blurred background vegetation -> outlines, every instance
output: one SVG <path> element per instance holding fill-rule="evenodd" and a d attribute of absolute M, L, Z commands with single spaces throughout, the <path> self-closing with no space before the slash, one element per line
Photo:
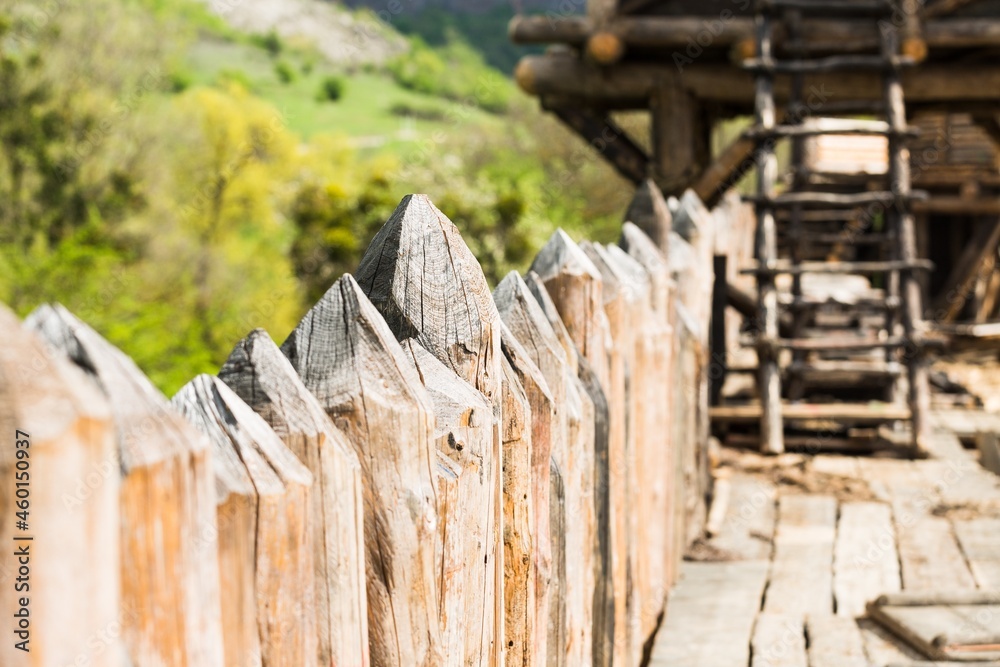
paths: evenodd
<path fill-rule="evenodd" d="M 0 0 L 0 298 L 23 316 L 43 301 L 60 301 L 124 350 L 169 394 L 197 372 L 215 372 L 235 342 L 255 326 L 264 326 L 279 342 L 340 273 L 352 271 L 370 239 L 407 192 L 426 192 L 459 227 L 493 282 L 512 268 L 522 269 L 556 227 L 612 241 L 632 190 L 582 144 L 515 90 L 508 73 L 518 54 L 506 42 L 504 27 L 510 11 L 492 10 L 486 21 L 434 11 L 380 23 L 374 11 L 311 0 L 295 0 L 303 12 L 322 11 L 330 26 L 347 25 L 359 40 L 348 58 L 331 52 L 345 37 L 299 38 L 286 20 L 249 29 L 236 18 L 261 17 L 276 0 L 115 0 L 24 2 Z"/>

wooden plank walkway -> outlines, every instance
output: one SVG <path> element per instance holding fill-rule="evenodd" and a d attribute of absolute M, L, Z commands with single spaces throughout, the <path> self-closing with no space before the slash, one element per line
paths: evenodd
<path fill-rule="evenodd" d="M 920 461 L 823 455 L 762 465 L 759 455 L 733 452 L 722 464 L 728 477 L 729 503 L 717 534 L 701 543 L 692 556 L 702 560 L 683 562 L 680 581 L 670 595 L 664 621 L 653 642 L 649 667 L 851 667 L 947 663 L 931 663 L 864 616 L 866 603 L 881 594 L 898 591 L 959 590 L 981 589 L 1000 592 L 1000 478 L 980 467 L 952 433 L 939 433 L 930 459 Z"/>

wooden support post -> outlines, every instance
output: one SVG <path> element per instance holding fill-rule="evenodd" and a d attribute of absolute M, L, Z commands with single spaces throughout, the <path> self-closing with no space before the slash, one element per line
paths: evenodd
<path fill-rule="evenodd" d="M 532 266 L 532 270 L 543 284 L 578 350 L 596 374 L 609 406 L 608 483 L 610 509 L 608 535 L 611 541 L 611 570 L 613 578 L 614 622 L 614 643 L 612 649 L 615 663 L 626 660 L 629 653 L 627 612 L 628 596 L 629 531 L 626 511 L 627 485 L 624 373 L 624 363 L 613 348 L 600 273 L 588 256 L 560 229 L 539 253 Z M 595 654 L 595 660 L 600 660 L 602 656 Z"/>
<path fill-rule="evenodd" d="M 553 398 L 555 410 L 550 431 L 551 457 L 562 471 L 566 510 L 574 519 L 567 527 L 565 538 L 565 555 L 567 575 L 565 596 L 568 600 L 569 646 L 568 664 L 591 664 L 595 629 L 594 592 L 596 569 L 596 519 L 593 499 L 594 451 L 594 408 L 589 396 L 584 393 L 576 372 L 577 361 L 575 347 L 569 360 L 559 337 L 522 278 L 513 271 L 495 288 L 494 297 L 505 324 L 516 338 L 529 343 L 522 348 L 542 374 Z"/>
<path fill-rule="evenodd" d="M 637 189 L 626 213 L 624 222 L 631 222 L 651 238 L 663 253 L 667 251 L 669 240 L 669 234 L 672 228 L 672 216 L 665 200 L 659 189 L 652 180 L 648 179 L 643 181 Z"/>
<path fill-rule="evenodd" d="M 650 280 L 652 317 L 655 323 L 648 337 L 648 344 L 657 360 L 656 370 L 650 369 L 650 378 L 656 396 L 650 400 L 648 410 L 655 423 L 651 428 L 653 433 L 661 434 L 661 450 L 656 458 L 659 462 L 658 482 L 663 484 L 664 499 L 656 504 L 657 510 L 664 518 L 664 541 L 660 555 L 663 562 L 664 589 L 668 590 L 675 580 L 682 554 L 674 545 L 671 536 L 681 531 L 676 519 L 678 508 L 684 507 L 684 488 L 675 477 L 676 471 L 680 470 L 679 449 L 672 437 L 672 416 L 674 410 L 677 356 L 676 351 L 674 285 L 665 257 L 656 247 L 652 240 L 635 225 L 625 223 L 619 245 L 647 272 Z"/>
<path fill-rule="evenodd" d="M 557 104 L 550 105 L 546 103 L 547 107 L 567 125 L 571 128 L 616 169 L 621 176 L 634 183 L 639 183 L 646 178 L 649 171 L 650 159 L 643 148 L 636 144 L 623 129 L 607 115 L 602 116 L 577 106 L 561 106 Z"/>
<path fill-rule="evenodd" d="M 703 109 L 695 98 L 682 84 L 681 75 L 667 69 L 661 72 L 659 83 L 651 92 L 652 130 L 655 180 L 663 192 L 670 195 L 680 195 L 707 166 L 710 156 L 710 128 Z"/>
<path fill-rule="evenodd" d="M 482 491 L 494 499 L 480 519 L 483 523 L 483 567 L 486 587 L 482 598 L 476 597 L 478 607 L 467 611 L 482 626 L 476 636 L 482 640 L 481 660 L 490 666 L 503 663 L 503 513 L 501 463 L 501 358 L 499 316 L 482 269 L 452 222 L 423 195 L 406 196 L 371 243 L 356 272 L 357 280 L 399 340 L 412 337 L 449 368 L 483 394 L 493 407 L 493 448 L 480 462 Z"/>
<path fill-rule="evenodd" d="M 585 543 L 589 542 L 593 560 L 593 613 L 592 652 L 593 664 L 603 666 L 611 665 L 615 633 L 614 578 L 612 569 L 613 527 L 610 522 L 611 508 L 609 457 L 609 419 L 607 399 L 597 375 L 587 360 L 579 352 L 543 282 L 532 271 L 525 279 L 525 285 L 538 306 L 540 314 L 549 324 L 565 353 L 569 375 L 567 386 L 568 405 L 574 405 L 573 394 L 579 394 L 581 410 L 579 423 L 575 420 L 573 410 L 568 413 L 568 458 L 570 468 L 579 470 L 579 500 L 580 516 L 594 518 L 590 534 L 579 537 Z M 540 317 L 537 311 L 532 319 Z"/>
<path fill-rule="evenodd" d="M 123 610 L 122 636 L 133 662 L 145 664 L 196 665 L 223 665 L 223 632 L 220 602 L 214 478 L 210 462 L 208 440 L 188 424 L 128 357 L 60 305 L 39 307 L 25 323 L 94 378 L 110 401 L 118 434 L 117 458 L 106 462 L 105 476 L 121 475 L 121 590 Z"/>
<path fill-rule="evenodd" d="M 778 295 L 773 275 L 758 275 L 758 314 L 760 330 L 757 349 L 759 371 L 758 386 L 762 408 L 760 427 L 761 448 L 763 452 L 775 454 L 783 452 L 783 427 L 779 362 L 774 344 L 779 336 Z M 756 243 L 756 255 L 761 266 L 770 268 L 777 259 L 777 237 L 773 206 L 760 202 L 757 209 L 758 223 Z M 756 111 L 755 125 L 765 132 L 775 127 L 776 119 L 773 76 L 769 73 L 760 73 L 756 79 L 755 107 Z M 773 198 L 778 171 L 777 158 L 772 147 L 765 147 L 758 158 L 757 195 L 763 199 Z M 766 60 L 772 58 L 772 36 L 770 18 L 762 13 L 756 17 L 756 32 L 759 58 Z"/>
<path fill-rule="evenodd" d="M 453 560 L 459 569 L 450 571 L 438 564 L 438 593 L 441 600 L 441 618 L 445 663 L 478 664 L 486 657 L 481 641 L 481 619 L 483 602 L 473 591 L 484 591 L 488 580 L 483 564 L 488 555 L 484 548 L 488 541 L 485 531 L 489 523 L 483 519 L 492 511 L 492 496 L 480 481 L 483 458 L 489 456 L 493 447 L 492 407 L 481 393 L 470 386 L 414 340 L 410 339 L 402 342 L 403 350 L 410 358 L 433 404 L 435 417 L 435 439 L 438 451 L 451 460 L 457 473 L 457 505 L 439 506 L 439 531 L 447 542 L 457 533 L 457 542 L 450 545 L 460 550 Z M 531 556 L 531 536 L 518 525 L 511 525 L 505 543 L 509 553 L 516 551 L 515 566 L 521 566 L 524 558 Z M 519 493 L 520 503 L 511 509 L 511 517 L 520 516 L 530 504 L 530 497 L 525 501 Z M 524 575 L 532 571 L 525 566 L 525 572 L 510 573 L 523 583 Z M 527 596 L 534 593 L 522 587 L 521 594 Z M 518 469 L 520 461 L 511 460 L 510 465 Z M 517 627 L 522 627 L 526 621 L 522 614 Z M 530 450 L 530 441 L 522 444 Z"/>
<path fill-rule="evenodd" d="M 315 483 L 310 498 L 310 518 L 314 532 L 313 557 L 316 605 L 317 663 L 323 665 L 369 665 L 364 536 L 363 527 L 364 517 L 361 467 L 354 449 L 343 434 L 336 428 L 317 400 L 306 388 L 290 363 L 264 330 L 258 328 L 237 344 L 219 373 L 219 377 L 267 423 L 313 475 Z"/>
<path fill-rule="evenodd" d="M 383 320 L 351 275 L 339 279 L 299 324 L 281 347 L 300 377 L 353 446 L 363 469 L 369 644 L 372 665 L 433 667 L 443 664 L 434 569 L 436 524 L 434 481 L 433 406 L 414 369 Z"/>
<path fill-rule="evenodd" d="M 102 644 L 93 639 L 130 620 L 120 605 L 120 486 L 115 426 L 110 408 L 100 389 L 85 374 L 21 326 L 14 314 L 0 305 L 0 426 L 5 434 L 0 444 L 0 537 L 5 548 L 0 549 L 0 570 L 7 580 L 0 589 L 0 605 L 8 619 L 5 639 L 0 644 L 0 664 L 55 666 L 85 662 L 96 667 L 119 667 L 123 649 L 117 636 Z M 15 590 L 14 583 L 20 566 L 18 549 L 28 549 L 30 561 L 30 593 Z M 23 516 L 27 527 L 18 525 L 17 483 L 26 481 L 30 484 L 30 511 Z M 30 631 L 20 636 L 15 618 L 24 597 L 29 597 Z"/>
<path fill-rule="evenodd" d="M 316 659 L 316 615 L 299 611 L 314 609 L 313 532 L 309 509 L 312 475 L 265 422 L 227 386 L 214 376 L 200 375 L 181 388 L 171 402 L 211 441 L 219 505 L 219 542 L 222 612 L 227 662 L 243 665 L 301 665 Z"/>

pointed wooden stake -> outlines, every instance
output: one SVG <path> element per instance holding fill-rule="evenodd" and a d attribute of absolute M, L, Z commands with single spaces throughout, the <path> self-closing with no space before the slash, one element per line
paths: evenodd
<path fill-rule="evenodd" d="M 119 667 L 123 649 L 117 637 L 97 646 L 92 639 L 121 623 L 119 546 L 120 532 L 119 466 L 113 418 L 108 403 L 95 383 L 26 329 L 6 307 L 0 305 L 0 425 L 4 434 L 0 444 L 0 523 L 0 570 L 6 580 L 0 588 L 0 605 L 6 617 L 5 638 L 0 644 L 0 664 L 70 665 L 82 660 L 97 667 Z M 15 590 L 15 579 L 21 565 L 17 551 L 27 549 L 30 557 L 30 593 Z M 16 506 L 18 488 L 28 488 L 30 505 L 27 513 Z M 25 635 L 19 635 L 21 599 L 29 597 Z M 16 645 L 24 640 L 27 654 Z M 30 656 L 45 656 L 34 663 Z"/>
<path fill-rule="evenodd" d="M 550 430 L 551 456 L 562 471 L 566 510 L 574 519 L 567 528 L 565 542 L 567 614 L 570 651 L 567 657 L 569 664 L 592 664 L 594 621 L 594 590 L 596 571 L 596 520 L 593 496 L 594 454 L 593 404 L 576 376 L 577 356 L 574 347 L 563 327 L 566 342 L 572 349 L 573 368 L 568 365 L 563 344 L 527 285 L 517 273 L 512 272 L 496 288 L 494 295 L 501 317 L 517 339 L 525 342 L 525 352 L 539 369 L 552 395 L 555 408 L 553 426 Z M 547 487 L 548 461 L 538 461 L 539 467 L 544 466 Z"/>
<path fill-rule="evenodd" d="M 399 340 L 413 338 L 460 377 L 486 396 L 494 411 L 494 446 L 491 454 L 482 459 L 482 485 L 494 495 L 493 513 L 486 526 L 488 559 L 484 564 L 490 581 L 484 595 L 486 606 L 482 612 L 483 640 L 490 648 L 489 665 L 499 665 L 503 660 L 503 545 L 501 455 L 501 362 L 499 317 L 481 267 L 450 220 L 433 205 L 425 195 L 406 196 L 369 246 L 357 271 L 357 280 Z"/>
<path fill-rule="evenodd" d="M 201 374 L 182 387 L 171 402 L 211 441 L 219 503 L 219 543 L 224 629 L 226 633 L 226 661 L 244 665 L 301 665 L 316 658 L 316 635 L 314 607 L 313 535 L 309 512 L 309 498 L 313 479 L 308 469 L 292 454 L 267 423 L 216 377 Z M 259 637 L 251 639 L 254 629 Z"/>
<path fill-rule="evenodd" d="M 636 421 L 632 393 L 633 373 L 636 365 L 635 352 L 636 317 L 635 313 L 638 295 L 626 276 L 619 273 L 608 257 L 605 247 L 585 241 L 580 247 L 601 274 L 604 299 L 604 310 L 610 326 L 611 338 L 609 401 L 610 406 L 612 487 L 620 489 L 614 520 L 623 530 L 625 545 L 625 596 L 624 616 L 626 627 L 626 664 L 638 664 L 641 660 L 642 637 L 640 628 L 641 586 L 639 580 L 638 556 L 640 549 L 638 527 L 638 496 L 640 491 L 637 469 Z M 621 603 L 616 594 L 616 612 L 621 610 Z"/>
<path fill-rule="evenodd" d="M 666 252 L 669 244 L 669 233 L 672 227 L 672 216 L 661 191 L 651 179 L 647 179 L 638 187 L 626 213 L 625 220 L 626 224 L 633 224 L 647 235 L 661 251 Z"/>
<path fill-rule="evenodd" d="M 451 460 L 457 475 L 455 502 L 451 502 L 451 493 L 444 493 L 446 505 L 438 504 L 440 540 L 449 544 L 448 558 L 454 548 L 460 549 L 453 559 L 459 569 L 446 569 L 442 564 L 437 567 L 445 664 L 485 664 L 490 654 L 491 646 L 484 642 L 484 611 L 493 601 L 483 599 L 491 570 L 485 567 L 494 557 L 487 547 L 489 540 L 486 532 L 494 509 L 492 491 L 481 483 L 484 459 L 491 455 L 493 444 L 493 409 L 483 396 L 411 338 L 402 342 L 402 349 L 410 358 L 433 404 L 435 419 L 435 438 L 437 450 Z M 457 534 L 457 542 L 450 541 Z"/>
<path fill-rule="evenodd" d="M 595 665 L 609 665 L 612 659 L 615 636 L 614 577 L 611 552 L 617 528 L 611 524 L 612 511 L 609 478 L 609 408 L 606 395 L 597 374 L 585 357 L 581 356 L 544 284 L 535 272 L 529 272 L 525 279 L 525 284 L 565 352 L 570 378 L 566 386 L 570 405 L 575 405 L 574 394 L 579 396 L 581 422 L 575 424 L 572 409 L 568 415 L 568 457 L 572 467 L 581 468 L 579 488 L 580 507 L 591 506 L 594 522 L 591 538 L 594 576 L 593 603 L 592 657 Z"/>
<path fill-rule="evenodd" d="M 663 484 L 663 498 L 656 503 L 656 511 L 665 517 L 665 535 L 662 549 L 664 586 L 667 591 L 675 581 L 683 553 L 683 546 L 676 541 L 675 535 L 682 532 L 679 522 L 683 520 L 684 494 L 683 478 L 677 474 L 681 468 L 678 448 L 673 440 L 674 378 L 679 377 L 676 371 L 677 355 L 677 338 L 674 334 L 675 310 L 674 294 L 676 287 L 671 278 L 666 259 L 658 250 L 652 240 L 633 224 L 625 223 L 620 245 L 647 273 L 650 280 L 653 323 L 649 335 L 650 343 L 647 350 L 656 357 L 655 370 L 650 369 L 655 394 L 648 404 L 656 407 L 651 412 L 655 425 L 650 426 L 654 433 L 662 434 L 658 459 L 662 471 L 658 478 Z"/>
<path fill-rule="evenodd" d="M 220 379 L 263 418 L 285 444 L 313 474 L 314 486 L 310 498 L 310 517 L 314 531 L 314 573 L 316 598 L 317 664 L 369 666 L 367 614 L 365 587 L 362 484 L 361 468 L 352 446 L 333 424 L 317 400 L 306 388 L 287 359 L 264 330 L 258 329 L 238 343 L 219 373 Z"/>
<path fill-rule="evenodd" d="M 118 434 L 118 463 L 114 472 L 121 475 L 121 579 L 123 608 L 128 610 L 121 633 L 133 661 L 144 664 L 223 665 L 223 633 L 220 602 L 214 480 L 209 459 L 207 439 L 190 426 L 128 357 L 60 305 L 38 307 L 25 323 L 94 378 L 110 401 Z"/>
<path fill-rule="evenodd" d="M 281 347 L 300 377 L 353 446 L 363 469 L 369 643 L 372 665 L 431 667 L 443 664 L 434 569 L 436 525 L 432 404 L 414 369 L 384 321 L 351 276 L 340 278 L 299 324 Z"/>

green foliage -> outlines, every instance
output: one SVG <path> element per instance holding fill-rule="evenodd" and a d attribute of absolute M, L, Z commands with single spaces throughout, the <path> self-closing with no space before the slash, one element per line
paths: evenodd
<path fill-rule="evenodd" d="M 280 61 L 275 64 L 274 70 L 278 79 L 284 84 L 288 84 L 292 82 L 296 79 L 296 70 L 286 61 Z"/>
<path fill-rule="evenodd" d="M 416 105 L 405 102 L 397 102 L 390 107 L 389 112 L 396 116 L 432 121 L 442 121 L 447 119 L 448 115 L 446 111 L 440 107 L 432 106 Z"/>
<path fill-rule="evenodd" d="M 273 29 L 264 34 L 251 35 L 250 39 L 251 43 L 266 51 L 272 58 L 277 57 L 281 53 L 284 48 L 284 44 L 280 36 Z"/>
<path fill-rule="evenodd" d="M 387 69 L 401 86 L 419 92 L 461 102 L 500 114 L 508 109 L 513 90 L 512 85 L 504 76 L 484 63 L 479 53 L 451 32 L 448 39 L 441 47 L 431 48 L 419 38 L 414 38 L 409 52 L 390 61 L 387 65 Z"/>
<path fill-rule="evenodd" d="M 253 81 L 243 70 L 232 68 L 228 68 L 220 71 L 217 76 L 215 81 L 216 85 L 222 88 L 226 88 L 235 85 L 240 87 L 247 91 L 257 91 L 256 87 Z"/>
<path fill-rule="evenodd" d="M 338 102 L 342 97 L 346 86 L 345 81 L 342 77 L 335 75 L 331 75 L 324 78 L 321 83 L 318 95 L 319 100 Z"/>

